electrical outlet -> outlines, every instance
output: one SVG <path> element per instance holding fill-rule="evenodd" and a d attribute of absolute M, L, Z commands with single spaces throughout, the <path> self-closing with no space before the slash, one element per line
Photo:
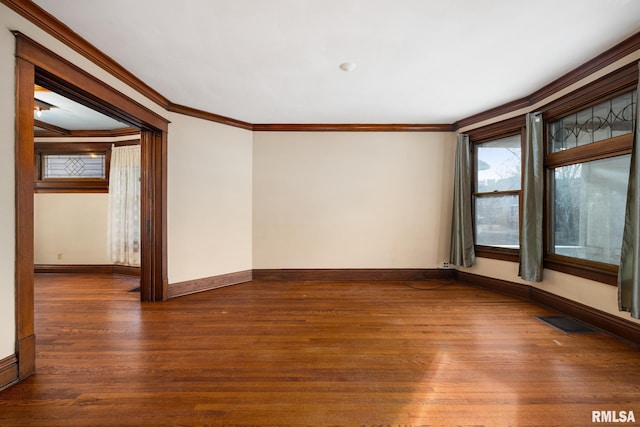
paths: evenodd
<path fill-rule="evenodd" d="M 62 260 L 63 255 L 62 253 L 58 253 L 57 255 L 57 259 L 60 260 Z"/>
<path fill-rule="evenodd" d="M 450 267 L 449 262 L 447 261 L 443 261 L 442 266 L 442 268 L 447 269 Z"/>

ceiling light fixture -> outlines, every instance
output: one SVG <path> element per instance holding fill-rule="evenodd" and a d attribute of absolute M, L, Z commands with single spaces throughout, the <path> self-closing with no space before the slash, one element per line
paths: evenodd
<path fill-rule="evenodd" d="M 345 62 L 341 64 L 340 65 L 340 69 L 341 69 L 346 72 L 350 72 L 356 69 L 356 64 L 351 62 Z"/>
<path fill-rule="evenodd" d="M 46 111 L 51 109 L 52 108 L 57 108 L 57 107 L 53 105 L 43 101 L 36 98 L 34 98 L 34 111 L 38 117 L 41 117 L 42 113 L 42 111 Z"/>

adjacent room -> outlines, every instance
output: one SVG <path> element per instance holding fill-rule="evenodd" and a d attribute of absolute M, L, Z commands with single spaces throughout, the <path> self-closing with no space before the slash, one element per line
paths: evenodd
<path fill-rule="evenodd" d="M 593 425 L 640 422 L 640 254 L 640 216 L 637 205 L 640 38 L 640 2 L 625 0 L 508 1 L 218 0 L 111 0 L 0 0 L 0 224 L 0 424 L 14 426 L 164 425 L 393 426 L 445 425 L 502 426 Z"/>

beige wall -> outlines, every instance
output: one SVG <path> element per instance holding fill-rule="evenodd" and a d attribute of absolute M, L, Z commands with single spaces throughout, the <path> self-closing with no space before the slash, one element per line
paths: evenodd
<path fill-rule="evenodd" d="M 255 132 L 254 137 L 254 206 L 253 213 L 254 243 L 253 248 L 254 268 L 432 268 L 441 265 L 448 257 L 452 178 L 451 168 L 454 145 L 453 135 L 446 133 L 389 133 L 331 132 L 327 133 L 285 132 Z"/>
<path fill-rule="evenodd" d="M 15 92 L 15 66 L 14 51 L 15 39 L 9 30 L 6 18 L 10 13 L 5 6 L 0 5 L 0 95 L 0 151 L 0 360 L 14 353 L 15 349 L 15 309 L 14 305 L 15 297 L 15 204 L 14 139 L 15 117 L 15 100 L 12 96 Z"/>
<path fill-rule="evenodd" d="M 34 264 L 111 264 L 107 254 L 106 238 L 107 234 L 108 194 L 80 194 L 52 193 L 48 194 L 36 194 L 34 198 Z M 58 254 L 62 254 L 62 258 L 58 260 Z"/>
<path fill-rule="evenodd" d="M 252 269 L 252 226 L 251 222 L 252 202 L 252 132 L 245 130 L 175 114 L 170 115 L 168 157 L 168 267 L 169 283 L 174 283 Z"/>

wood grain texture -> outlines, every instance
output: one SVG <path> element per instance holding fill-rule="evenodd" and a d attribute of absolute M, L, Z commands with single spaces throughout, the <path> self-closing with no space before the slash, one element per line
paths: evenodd
<path fill-rule="evenodd" d="M 568 335 L 534 318 L 555 313 L 530 302 L 450 281 L 302 282 L 252 282 L 156 303 L 141 303 L 128 290 L 137 283 L 124 277 L 45 275 L 36 277 L 36 325 L 38 340 L 38 374 L 0 393 L 0 426 L 141 426 L 230 426 L 235 425 L 270 426 L 452 426 L 578 426 L 591 425 L 591 410 L 640 410 L 640 389 L 636 383 L 640 370 L 640 349 L 604 333 Z"/>
<path fill-rule="evenodd" d="M 127 84 L 158 104 L 165 106 L 169 102 L 166 98 L 134 75 L 110 57 L 105 54 L 60 21 L 31 1 L 23 0 L 0 0 L 4 4 L 66 45 Z"/>
<path fill-rule="evenodd" d="M 108 264 L 35 264 L 34 269 L 35 273 L 55 273 L 78 274 L 117 274 L 140 277 L 140 267 Z"/>
<path fill-rule="evenodd" d="M 626 320 L 622 318 L 562 297 L 532 286 L 474 274 L 460 271 L 456 271 L 455 279 L 461 282 L 526 300 L 546 306 L 561 313 L 565 314 L 592 325 L 602 330 L 640 345 L 640 324 Z"/>
<path fill-rule="evenodd" d="M 4 389 L 16 381 L 18 377 L 18 367 L 17 358 L 15 354 L 0 360 L 0 390 Z"/>
<path fill-rule="evenodd" d="M 274 280 L 279 281 L 284 280 L 307 281 L 361 281 L 392 280 L 396 281 L 401 280 L 448 279 L 453 277 L 455 271 L 448 269 L 378 269 L 373 268 L 369 269 L 253 269 L 253 280 Z"/>
<path fill-rule="evenodd" d="M 169 284 L 169 289 L 168 294 L 170 299 L 171 298 L 216 289 L 222 287 L 244 283 L 252 280 L 252 270 L 248 270 L 244 271 L 236 272 L 199 279 L 173 283 Z"/>
<path fill-rule="evenodd" d="M 253 131 L 266 132 L 275 132 L 279 131 L 286 132 L 451 132 L 455 130 L 452 124 L 350 124 L 347 123 L 343 124 L 253 124 Z"/>
<path fill-rule="evenodd" d="M 30 345 L 34 340 L 34 321 L 33 317 L 34 309 L 34 273 L 33 269 L 34 257 L 34 193 L 35 159 L 33 125 L 33 107 L 34 65 L 20 58 L 16 58 L 16 118 L 15 165 L 15 210 L 16 250 L 15 295 L 16 317 L 16 351 L 18 355 L 18 375 L 21 379 L 33 374 L 35 357 Z"/>

